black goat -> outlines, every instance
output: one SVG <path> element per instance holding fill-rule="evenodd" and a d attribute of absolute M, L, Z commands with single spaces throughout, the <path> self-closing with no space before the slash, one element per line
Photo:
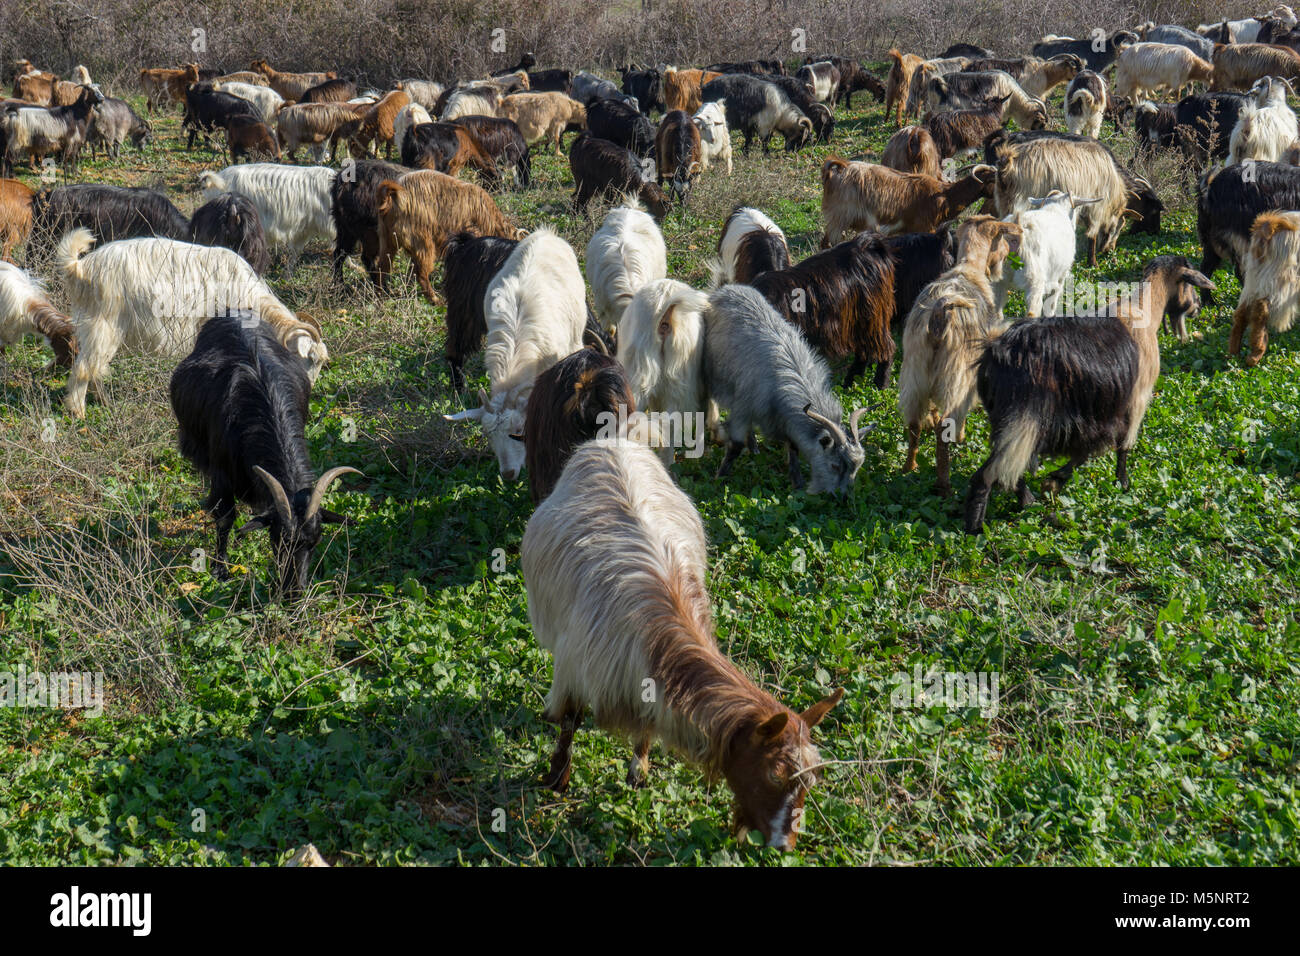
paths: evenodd
<path fill-rule="evenodd" d="M 520 129 L 513 121 L 504 118 L 475 115 L 458 117 L 452 122 L 466 130 L 485 154 L 493 159 L 499 169 L 513 168 L 516 181 L 521 188 L 527 188 L 531 182 L 531 161 L 529 148 Z"/>
<path fill-rule="evenodd" d="M 205 146 L 210 145 L 207 135 L 218 129 L 226 129 L 232 117 L 242 117 L 259 124 L 263 119 L 255 106 L 248 101 L 229 93 L 213 89 L 211 83 L 194 83 L 186 90 L 184 115 L 181 128 L 188 131 L 187 150 L 192 150 L 196 136 L 202 136 Z"/>
<path fill-rule="evenodd" d="M 782 61 L 774 59 L 760 59 L 756 60 L 733 62 L 719 62 L 708 65 L 705 69 L 710 72 L 716 72 L 726 74 L 747 74 L 769 76 L 782 76 L 787 75 L 787 69 Z"/>
<path fill-rule="evenodd" d="M 567 95 L 571 93 L 574 75 L 572 70 L 562 69 L 550 69 L 538 71 L 529 71 L 529 89 L 533 92 L 561 92 Z"/>
<path fill-rule="evenodd" d="M 270 266 L 270 256 L 260 216 L 251 200 L 241 195 L 224 192 L 197 209 L 190 220 L 190 241 L 197 244 L 229 248 L 243 257 L 259 275 L 263 275 Z"/>
<path fill-rule="evenodd" d="M 468 232 L 460 232 L 449 238 L 443 249 L 443 292 L 446 303 L 447 334 L 445 347 L 453 388 L 459 391 L 465 387 L 463 366 L 468 357 L 481 349 L 487 332 L 484 303 L 487 287 L 506 262 L 519 241 L 495 237 L 480 237 Z"/>
<path fill-rule="evenodd" d="M 569 160 L 575 183 L 573 204 L 576 211 L 584 211 L 593 197 L 631 195 L 643 202 L 656 221 L 662 221 L 669 208 L 669 198 L 657 184 L 643 179 L 640 164 L 635 155 L 623 147 L 588 133 L 583 133 L 574 139 L 570 149 Z"/>
<path fill-rule="evenodd" d="M 634 66 L 618 69 L 622 80 L 621 89 L 623 93 L 633 97 L 638 101 L 640 112 L 646 116 L 650 115 L 653 110 L 666 111 L 662 74 L 656 69 L 638 69 Z"/>
<path fill-rule="evenodd" d="M 1134 127 L 1136 136 L 1135 147 L 1136 154 L 1150 159 L 1160 150 L 1173 148 L 1178 142 L 1176 106 L 1169 104 L 1157 104 L 1149 102 L 1141 102 L 1135 109 Z"/>
<path fill-rule="evenodd" d="M 944 59 L 956 57 L 968 57 L 974 59 L 990 59 L 996 57 L 992 51 L 969 43 L 959 42 L 950 46 L 935 59 Z"/>
<path fill-rule="evenodd" d="M 783 135 L 787 152 L 805 146 L 815 134 L 813 122 L 769 77 L 736 74 L 718 77 L 705 84 L 700 91 L 703 103 L 725 100 L 725 113 L 729 130 L 740 130 L 744 135 L 743 150 L 748 153 L 754 138 L 758 137 L 766 153 L 772 134 L 779 132 Z"/>
<path fill-rule="evenodd" d="M 587 127 L 593 136 L 612 142 L 629 150 L 641 157 L 651 157 L 654 152 L 656 127 L 645 115 L 621 101 L 603 99 L 592 102 L 587 108 Z"/>
<path fill-rule="evenodd" d="M 331 185 L 331 209 L 336 235 L 333 257 L 333 268 L 336 281 L 341 281 L 343 261 L 360 245 L 362 262 L 371 280 L 377 286 L 381 283 L 376 264 L 379 252 L 378 187 L 385 180 L 395 181 L 408 170 L 395 164 L 376 159 L 361 159 L 352 168 L 352 176 L 335 176 Z"/>
<path fill-rule="evenodd" d="M 1179 142 L 1185 155 L 1199 172 L 1213 159 L 1225 160 L 1229 152 L 1231 135 L 1243 107 L 1250 100 L 1247 94 L 1223 91 L 1214 91 L 1186 96 L 1175 107 Z"/>
<path fill-rule="evenodd" d="M 34 266 L 45 259 L 58 241 L 69 231 L 78 227 L 89 229 L 98 244 L 129 238 L 157 237 L 189 241 L 189 221 L 163 193 L 141 187 L 124 187 L 94 184 L 75 184 L 56 187 L 48 192 L 38 194 L 33 201 L 33 225 L 27 246 L 28 262 Z"/>
<path fill-rule="evenodd" d="M 1032 55 L 1048 60 L 1060 54 L 1073 54 L 1081 58 L 1090 70 L 1101 73 L 1113 64 L 1123 47 L 1138 42 L 1138 36 L 1130 31 L 1120 30 L 1108 39 L 1102 38 L 1100 42 L 1101 50 L 1094 49 L 1096 42 L 1092 39 L 1057 38 L 1041 41 L 1032 47 Z"/>
<path fill-rule="evenodd" d="M 212 485 L 204 506 L 216 523 L 217 537 L 214 572 L 219 579 L 227 577 L 227 546 L 239 501 L 259 512 L 238 531 L 239 535 L 265 527 L 269 532 L 276 557 L 280 590 L 287 595 L 299 594 L 308 585 L 311 555 L 321 538 L 322 523 L 343 523 L 348 520 L 321 505 L 329 485 L 346 473 L 361 473 L 350 467 L 333 467 L 316 480 L 311 464 L 304 431 L 311 384 L 302 362 L 279 344 L 272 330 L 250 313 L 212 318 L 202 326 L 193 351 L 177 367 L 170 381 L 171 404 L 178 422 L 180 451 Z"/>
<path fill-rule="evenodd" d="M 1203 251 L 1200 272 L 1210 278 L 1224 261 L 1232 264 L 1240 277 L 1250 245 L 1250 231 L 1257 216 L 1266 211 L 1300 209 L 1300 167 L 1282 163 L 1257 161 L 1250 164 L 1238 164 L 1211 171 L 1201 179 L 1197 205 L 1197 229 Z M 1204 290 L 1201 297 L 1207 304 L 1213 300 L 1208 290 Z"/>

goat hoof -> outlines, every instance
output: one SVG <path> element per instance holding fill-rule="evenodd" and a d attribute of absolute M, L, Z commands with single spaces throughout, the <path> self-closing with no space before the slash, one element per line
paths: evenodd
<path fill-rule="evenodd" d="M 635 760 L 630 763 L 626 778 L 627 785 L 631 788 L 636 789 L 643 788 L 647 782 L 647 775 L 645 769 Z"/>
<path fill-rule="evenodd" d="M 952 494 L 952 489 L 949 483 L 937 483 L 934 487 L 934 492 L 942 498 L 949 498 Z"/>
<path fill-rule="evenodd" d="M 552 760 L 550 771 L 542 781 L 542 787 L 549 789 L 560 795 L 567 791 L 570 781 L 571 761 L 564 761 L 562 765 L 557 766 L 557 761 Z"/>

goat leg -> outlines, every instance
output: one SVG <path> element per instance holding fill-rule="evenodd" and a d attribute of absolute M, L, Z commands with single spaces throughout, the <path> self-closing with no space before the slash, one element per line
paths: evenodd
<path fill-rule="evenodd" d="M 736 460 L 745 448 L 746 444 L 729 439 L 727 451 L 723 461 L 718 470 L 716 477 L 721 478 L 729 476 Z"/>
<path fill-rule="evenodd" d="M 1116 476 L 1121 488 L 1125 491 L 1129 491 L 1130 483 L 1127 465 L 1129 450 L 1121 445 L 1116 448 Z"/>
<path fill-rule="evenodd" d="M 652 738 L 649 732 L 644 732 L 642 736 L 638 738 L 634 748 L 633 757 L 629 764 L 627 776 L 627 782 L 630 787 L 640 789 L 647 781 L 649 766 L 649 753 Z"/>
<path fill-rule="evenodd" d="M 1036 499 L 1028 484 L 1027 476 L 1022 476 L 1017 485 L 1017 505 L 1021 511 L 1034 503 Z"/>
<path fill-rule="evenodd" d="M 971 479 L 965 510 L 965 530 L 967 534 L 977 534 L 982 529 L 991 490 L 991 486 L 987 474 L 987 470 L 992 462 L 990 457 Z"/>
<path fill-rule="evenodd" d="M 921 430 L 919 423 L 916 424 L 911 424 L 907 426 L 908 439 L 908 450 L 906 459 L 903 470 L 905 473 L 917 470 L 917 457 Z"/>
<path fill-rule="evenodd" d="M 941 497 L 946 498 L 951 495 L 950 470 L 951 443 L 944 439 L 939 429 L 935 430 L 936 440 L 936 468 L 937 478 L 935 490 Z"/>
<path fill-rule="evenodd" d="M 1054 494 L 1059 491 L 1072 477 L 1074 470 L 1084 462 L 1085 458 L 1081 456 L 1072 456 L 1069 462 L 1049 474 L 1044 480 L 1042 485 L 1043 491 Z"/>
<path fill-rule="evenodd" d="M 542 785 L 559 793 L 563 793 L 567 790 L 570 779 L 572 755 L 572 745 L 575 732 L 580 722 L 580 712 L 575 709 L 568 709 L 560 718 L 561 729 L 554 749 L 550 759 L 550 766 L 548 774 L 543 780 Z"/>
<path fill-rule="evenodd" d="M 1267 301 L 1261 300 L 1253 304 L 1250 313 L 1249 340 L 1250 349 L 1243 363 L 1247 368 L 1254 367 L 1263 357 L 1267 348 L 1268 332 L 1267 322 L 1269 309 Z"/>
<path fill-rule="evenodd" d="M 799 465 L 799 459 L 797 447 L 792 443 L 788 443 L 788 469 L 791 482 L 795 490 L 800 490 L 804 487 L 805 481 Z"/>

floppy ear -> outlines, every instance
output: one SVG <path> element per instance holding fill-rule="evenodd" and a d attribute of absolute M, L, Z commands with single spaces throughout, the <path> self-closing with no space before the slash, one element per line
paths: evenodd
<path fill-rule="evenodd" d="M 323 507 L 321 507 L 318 512 L 321 516 L 322 522 L 328 524 L 342 524 L 348 526 L 356 526 L 356 520 L 350 516 L 344 515 Z"/>
<path fill-rule="evenodd" d="M 254 517 L 253 517 L 234 532 L 236 538 L 239 538 L 252 531 L 258 530 L 270 527 L 274 520 L 274 512 L 268 512 Z"/>
<path fill-rule="evenodd" d="M 1180 275 L 1180 280 L 1188 283 L 1196 287 L 1210 291 L 1214 291 L 1216 287 L 1214 283 L 1202 273 L 1194 269 L 1188 268 L 1183 271 Z"/>

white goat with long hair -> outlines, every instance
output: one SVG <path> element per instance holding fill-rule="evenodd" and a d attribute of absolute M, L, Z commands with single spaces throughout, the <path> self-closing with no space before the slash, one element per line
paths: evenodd
<path fill-rule="evenodd" d="M 1266 349 L 1269 330 L 1278 333 L 1289 331 L 1300 312 L 1300 211 L 1273 211 L 1260 214 L 1252 225 L 1249 250 L 1242 263 L 1242 287 L 1229 340 L 1229 354 L 1237 354 L 1247 333 L 1249 350 L 1244 360 L 1245 367 L 1254 367 L 1262 358 Z"/>
<path fill-rule="evenodd" d="M 586 271 L 593 293 L 596 317 L 609 331 L 618 329 L 623 312 L 633 295 L 650 281 L 667 277 L 667 255 L 663 236 L 653 218 L 638 203 L 632 202 L 611 210 L 586 247 Z"/>
<path fill-rule="evenodd" d="M 86 389 L 93 381 L 98 389 L 117 350 L 124 347 L 133 352 L 183 356 L 192 349 L 199 328 L 212 316 L 232 311 L 249 312 L 272 327 L 282 345 L 306 361 L 313 382 L 329 356 L 314 320 L 290 312 L 240 254 L 223 247 L 200 246 L 163 238 L 140 238 L 111 242 L 91 252 L 95 239 L 88 229 L 80 228 L 68 231 L 56 248 L 55 267 L 63 276 L 80 350 L 70 374 L 65 404 L 74 415 L 84 418 Z"/>
<path fill-rule="evenodd" d="M 448 421 L 478 421 L 497 455 L 501 475 L 508 481 L 516 480 L 524 465 L 525 453 L 523 442 L 525 409 L 537 375 L 581 347 L 586 320 L 585 286 L 574 250 L 551 230 L 542 227 L 521 240 L 486 289 L 483 303 L 487 329 L 485 363 L 491 385 L 490 395 L 479 389 L 480 406 L 445 416 Z"/>
<path fill-rule="evenodd" d="M 1058 314 L 1063 293 L 1076 253 L 1076 210 L 1100 200 L 1074 198 L 1067 192 L 1054 190 L 1045 197 L 1029 199 L 1030 208 L 1011 214 L 1004 221 L 1020 226 L 1022 233 L 1020 252 L 1022 266 L 1006 273 L 996 286 L 999 311 L 1003 307 L 1009 287 L 1013 284 L 1025 293 L 1026 317 L 1051 316 Z"/>
<path fill-rule="evenodd" d="M 1252 89 L 1253 102 L 1248 101 L 1241 109 L 1231 135 L 1229 153 L 1225 165 L 1232 165 L 1247 160 L 1276 162 L 1300 136 L 1300 127 L 1295 113 L 1287 103 L 1287 94 L 1291 87 L 1286 80 L 1273 77 L 1263 77 L 1255 83 Z"/>
<path fill-rule="evenodd" d="M 332 214 L 331 189 L 337 171 L 325 166 L 300 167 L 270 163 L 256 163 L 228 167 L 220 172 L 207 171 L 199 175 L 199 184 L 205 202 L 225 192 L 233 192 L 250 200 L 257 209 L 269 246 L 286 246 L 289 251 L 286 272 L 290 272 L 303 248 L 312 240 L 322 240 L 332 245 L 335 238 L 335 227 Z"/>
<path fill-rule="evenodd" d="M 41 335 L 54 351 L 56 362 L 64 366 L 70 366 L 76 350 L 73 328 L 68 318 L 51 305 L 42 282 L 12 263 L 0 260 L 0 350 L 19 341 L 27 334 Z"/>
<path fill-rule="evenodd" d="M 701 767 L 710 778 L 723 777 L 736 796 L 734 826 L 739 833 L 756 828 L 770 847 L 794 848 L 804 800 L 822 761 L 809 732 L 842 697 L 841 689 L 799 714 L 785 707 L 746 676 L 717 646 L 707 588 L 707 544 L 699 513 L 650 450 L 638 442 L 599 439 L 579 446 L 566 464 L 559 481 L 528 522 L 521 548 L 521 564 L 528 592 L 528 612 L 537 642 L 554 656 L 554 673 L 544 715 L 561 726 L 545 784 L 561 792 L 569 786 L 573 737 L 584 709 L 590 707 L 597 727 L 631 737 L 635 747 L 627 778 L 634 787 L 645 784 L 654 738 Z"/>

